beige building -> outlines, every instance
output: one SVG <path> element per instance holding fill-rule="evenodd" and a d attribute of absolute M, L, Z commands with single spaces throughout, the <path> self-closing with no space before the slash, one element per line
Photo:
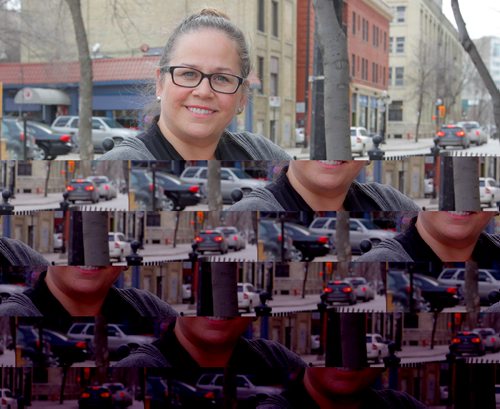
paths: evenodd
<path fill-rule="evenodd" d="M 388 137 L 411 139 L 415 138 L 418 120 L 420 120 L 419 137 L 433 137 L 437 127 L 444 123 L 461 120 L 461 98 L 463 75 L 464 52 L 458 41 L 458 35 L 456 30 L 441 11 L 442 0 L 385 0 L 393 9 L 394 16 L 390 30 L 390 57 L 389 80 Z M 438 105 L 445 105 L 441 115 L 436 115 Z"/>
<path fill-rule="evenodd" d="M 296 0 L 249 1 L 245 0 L 212 0 L 210 6 L 226 12 L 231 20 L 243 30 L 249 42 L 254 70 L 251 76 L 251 94 L 247 112 L 237 118 L 236 128 L 243 129 L 252 123 L 252 129 L 246 129 L 265 135 L 283 147 L 294 146 L 296 54 L 295 44 L 296 32 Z M 82 0 L 82 10 L 87 32 L 89 47 L 94 58 L 138 57 L 160 55 L 169 34 L 182 18 L 207 6 L 207 2 L 198 0 L 178 0 L 174 1 L 152 0 L 123 0 L 116 2 L 97 0 Z M 49 0 L 42 2 L 35 0 L 22 0 L 22 19 L 30 28 L 24 35 L 24 44 L 30 44 L 22 48 L 22 62 L 77 60 L 74 32 L 68 8 L 63 0 Z"/>

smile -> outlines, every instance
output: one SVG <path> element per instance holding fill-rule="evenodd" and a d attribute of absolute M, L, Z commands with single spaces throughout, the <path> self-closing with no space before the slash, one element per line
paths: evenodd
<path fill-rule="evenodd" d="M 193 107 L 188 106 L 187 109 L 191 112 L 198 115 L 208 115 L 212 114 L 216 111 L 205 108 Z"/>

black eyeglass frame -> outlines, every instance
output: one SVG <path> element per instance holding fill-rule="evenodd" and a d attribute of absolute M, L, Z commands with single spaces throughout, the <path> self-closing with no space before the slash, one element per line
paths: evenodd
<path fill-rule="evenodd" d="M 232 95 L 236 93 L 239 89 L 245 80 L 245 79 L 239 76 L 232 74 L 219 72 L 207 74 L 197 69 L 191 67 L 183 66 L 165 66 L 160 68 L 160 72 L 170 72 L 173 83 L 178 86 L 185 88 L 195 88 L 200 85 L 204 78 L 208 79 L 211 89 L 215 92 L 228 95 Z M 181 85 L 175 82 L 174 75 L 174 71 L 178 68 L 182 68 L 192 70 L 197 72 L 201 74 L 200 81 L 195 85 L 189 86 L 185 85 Z M 238 84 L 234 92 L 226 92 L 217 90 L 213 87 L 211 79 L 215 75 L 224 75 L 233 77 L 237 78 Z"/>

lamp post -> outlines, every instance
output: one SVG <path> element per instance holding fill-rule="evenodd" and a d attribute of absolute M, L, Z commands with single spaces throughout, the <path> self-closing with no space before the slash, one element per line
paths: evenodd
<path fill-rule="evenodd" d="M 441 98 L 437 98 L 435 102 L 435 110 L 436 128 L 436 133 L 439 131 L 440 127 L 440 116 L 439 107 L 443 104 L 443 100 Z"/>
<path fill-rule="evenodd" d="M 384 90 L 379 98 L 380 104 L 379 103 L 381 115 L 382 113 L 380 128 L 380 135 L 382 139 L 381 144 L 385 143 L 386 134 L 387 126 L 387 106 L 390 99 L 390 97 L 386 90 Z"/>

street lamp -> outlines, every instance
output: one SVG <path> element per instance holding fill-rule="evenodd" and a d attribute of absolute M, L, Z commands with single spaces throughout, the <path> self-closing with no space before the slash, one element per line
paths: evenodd
<path fill-rule="evenodd" d="M 439 119 L 440 117 L 440 110 L 439 112 L 440 107 L 443 103 L 443 101 L 441 98 L 437 98 L 435 102 L 435 110 L 436 128 L 436 133 L 439 131 L 440 127 Z"/>
<path fill-rule="evenodd" d="M 380 111 L 382 115 L 381 119 L 380 134 L 382 141 L 381 143 L 385 143 L 386 128 L 387 122 L 387 105 L 390 99 L 389 93 L 385 90 L 384 90 L 379 98 L 379 103 Z"/>

